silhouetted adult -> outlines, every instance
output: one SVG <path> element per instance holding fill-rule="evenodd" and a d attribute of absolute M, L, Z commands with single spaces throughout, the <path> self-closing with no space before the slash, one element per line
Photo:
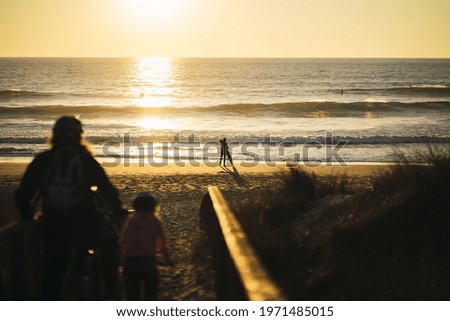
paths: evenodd
<path fill-rule="evenodd" d="M 233 161 L 231 155 L 231 154 L 229 151 L 228 144 L 225 137 L 223 139 L 219 141 L 221 145 L 221 152 L 220 163 L 219 161 L 220 165 L 223 157 L 223 166 L 226 167 L 226 160 L 228 156 L 228 158 L 232 166 L 234 167 Z"/>
<path fill-rule="evenodd" d="M 44 246 L 45 250 L 42 300 L 59 300 L 65 274 L 71 257 L 82 251 L 94 248 L 100 250 L 102 261 L 100 267 L 104 279 L 105 289 L 104 298 L 113 299 L 117 298 L 117 287 L 119 258 L 118 237 L 115 229 L 111 226 L 106 226 L 95 204 L 93 190 L 102 195 L 104 199 L 116 217 L 123 215 L 121 204 L 117 191 L 109 181 L 102 167 L 93 157 L 84 143 L 82 125 L 79 120 L 71 116 L 64 116 L 57 120 L 54 126 L 51 141 L 52 146 L 49 150 L 37 155 L 28 167 L 23 177 L 19 188 L 16 193 L 15 202 L 24 220 L 32 220 L 34 215 L 34 199 L 39 198 L 42 203 L 42 217 L 44 228 Z"/>

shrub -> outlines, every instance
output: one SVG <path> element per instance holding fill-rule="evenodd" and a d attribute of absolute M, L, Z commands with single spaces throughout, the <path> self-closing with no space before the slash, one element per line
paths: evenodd
<path fill-rule="evenodd" d="M 374 180 L 372 189 L 354 193 L 354 197 L 330 209 L 330 215 L 325 215 L 323 219 L 306 227 L 301 233 L 292 233 L 290 226 L 292 220 L 302 215 L 313 206 L 316 199 L 330 194 L 342 192 L 342 188 L 351 182 L 348 178 L 336 177 L 321 179 L 296 169 L 291 170 L 279 192 L 273 192 L 259 200 L 254 200 L 250 207 L 237 213 L 266 265 L 292 300 L 413 300 L 441 300 L 450 298 L 450 190 L 450 154 L 431 151 L 422 157 L 423 163 L 412 163 L 407 160 L 378 175 Z M 341 179 L 345 184 L 335 183 Z"/>

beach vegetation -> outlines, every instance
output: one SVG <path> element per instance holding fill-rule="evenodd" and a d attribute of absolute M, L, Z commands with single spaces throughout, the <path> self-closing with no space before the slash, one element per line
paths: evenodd
<path fill-rule="evenodd" d="M 327 177 L 319 177 L 298 168 L 291 169 L 284 177 L 284 185 L 276 191 L 265 192 L 257 199 L 247 200 L 235 208 L 237 214 L 260 256 L 274 278 L 291 300 L 450 300 L 450 198 L 449 190 L 450 176 L 450 154 L 448 149 L 440 150 L 430 148 L 427 155 L 414 155 L 414 162 L 407 157 L 400 157 L 397 165 L 387 167 L 372 178 L 366 187 L 362 188 L 349 177 L 334 175 Z"/>

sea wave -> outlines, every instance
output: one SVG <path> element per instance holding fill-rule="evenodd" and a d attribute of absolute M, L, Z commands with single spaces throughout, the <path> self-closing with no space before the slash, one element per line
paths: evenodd
<path fill-rule="evenodd" d="M 450 87 L 445 85 L 413 85 L 409 86 L 405 86 L 401 87 L 390 88 L 385 91 L 396 94 L 415 95 L 420 95 L 436 97 L 436 96 L 441 97 L 450 97 Z"/>
<path fill-rule="evenodd" d="M 428 89 L 426 88 L 435 89 L 449 89 L 450 87 L 449 85 L 435 84 L 421 84 L 417 85 L 403 86 L 406 88 L 419 88 Z"/>
<path fill-rule="evenodd" d="M 27 99 L 35 98 L 40 97 L 38 98 L 47 97 L 53 97 L 57 95 L 57 93 L 48 92 L 30 91 L 18 89 L 7 89 L 5 90 L 0 90 L 0 100 L 4 100 L 17 99 L 21 98 L 22 99 L 26 98 Z"/>
<path fill-rule="evenodd" d="M 248 104 L 225 104 L 210 106 L 180 107 L 149 107 L 129 106 L 123 107 L 101 106 L 82 106 L 60 105 L 50 105 L 31 107 L 0 107 L 0 116 L 28 115 L 33 116 L 54 116 L 66 114 L 75 114 L 92 116 L 96 118 L 103 118 L 109 116 L 119 116 L 135 114 L 144 115 L 156 115 L 194 113 L 200 113 L 203 115 L 208 112 L 221 114 L 225 113 L 246 116 L 271 114 L 288 117 L 341 117 L 345 116 L 352 117 L 359 117 L 367 112 L 378 113 L 406 113 L 413 110 L 425 110 L 450 111 L 450 101 L 405 103 L 401 102 L 385 102 L 369 101 L 348 103 L 330 102 L 298 102 L 267 104 L 262 103 Z"/>
<path fill-rule="evenodd" d="M 365 95 L 372 93 L 377 94 L 387 95 L 389 97 L 395 95 L 412 95 L 428 97 L 450 97 L 450 86 L 442 84 L 417 84 L 415 85 L 398 86 L 390 87 L 368 88 L 351 88 L 343 89 L 342 93 L 362 94 Z"/>
<path fill-rule="evenodd" d="M 34 91 L 26 90 L 15 88 L 0 90 L 0 100 L 15 100 L 24 99 L 29 100 L 34 99 L 39 103 L 39 99 L 46 98 L 62 98 L 66 99 L 79 98 L 88 98 L 112 100 L 113 99 L 125 99 L 123 98 L 133 99 L 142 98 L 140 92 L 130 92 L 126 91 L 117 93 L 113 88 L 108 88 L 104 91 L 100 91 L 84 92 L 83 91 L 77 92 L 51 91 Z M 167 95 L 163 93 L 160 94 L 156 93 L 152 93 L 150 97 L 164 97 Z M 78 100 L 82 103 L 84 100 Z"/>
<path fill-rule="evenodd" d="M 25 99 L 36 99 L 37 103 L 42 98 L 53 98 L 57 97 L 66 98 L 76 97 L 83 98 L 93 98 L 110 100 L 111 99 L 119 99 L 142 98 L 143 92 L 134 91 L 130 92 L 128 91 L 118 92 L 112 88 L 107 88 L 101 91 L 81 91 L 77 92 L 73 91 L 39 91 L 27 90 L 16 88 L 0 89 L 0 100 Z M 446 97 L 450 96 L 450 85 L 446 84 L 415 84 L 411 85 L 386 87 L 374 87 L 370 88 L 362 87 L 358 87 L 342 88 L 342 91 L 334 89 L 325 90 L 325 92 L 348 94 L 359 94 L 382 93 L 391 96 L 401 94 L 410 95 L 419 94 L 425 97 L 434 97 L 439 96 Z M 153 92 L 149 97 L 165 97 L 168 95 L 163 92 L 161 93 Z"/>
<path fill-rule="evenodd" d="M 450 135 L 428 136 L 423 135 L 411 136 L 390 136 L 384 135 L 362 136 L 349 136 L 339 135 L 335 136 L 325 133 L 323 135 L 311 136 L 290 136 L 268 135 L 228 135 L 227 139 L 231 145 L 239 145 L 243 144 L 250 145 L 265 145 L 282 144 L 286 146 L 302 144 L 329 144 L 333 145 L 340 144 L 360 145 L 395 144 L 426 144 L 431 143 L 446 144 L 450 143 Z M 138 147 L 149 148 L 158 148 L 175 147 L 182 148 L 200 144 L 213 144 L 218 143 L 219 139 L 223 136 L 223 132 L 209 135 L 195 135 L 195 133 L 185 133 L 181 135 L 173 131 L 173 133 L 138 136 L 93 136 L 87 137 L 88 143 L 99 146 L 109 143 L 111 147 L 123 145 L 128 145 L 134 148 Z M 48 140 L 47 137 L 0 137 L 0 144 L 19 146 L 23 144 L 47 144 Z M 165 143 L 171 144 L 166 146 Z"/>
<path fill-rule="evenodd" d="M 5 156 L 13 156 L 32 155 L 35 151 L 35 150 L 27 148 L 7 147 L 4 147 L 0 148 L 0 155 Z"/>

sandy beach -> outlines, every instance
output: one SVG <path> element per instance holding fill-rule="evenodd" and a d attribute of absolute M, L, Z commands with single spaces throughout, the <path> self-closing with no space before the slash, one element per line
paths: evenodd
<path fill-rule="evenodd" d="M 110 175 L 130 174 L 173 175 L 217 174 L 237 171 L 238 174 L 272 173 L 282 171 L 287 169 L 291 166 L 283 162 L 277 163 L 268 163 L 260 162 L 259 164 L 239 163 L 235 164 L 235 169 L 229 165 L 225 168 L 221 167 L 217 164 L 207 164 L 199 163 L 195 165 L 184 163 L 180 165 L 173 162 L 160 166 L 145 164 L 140 164 L 136 162 L 132 162 L 126 165 L 122 163 L 115 166 L 109 166 L 105 163 L 102 163 L 102 159 L 99 159 L 105 170 Z M 319 175 L 340 174 L 348 174 L 354 176 L 370 176 L 382 169 L 389 163 L 371 163 L 363 164 L 359 163 L 353 164 L 352 163 L 345 166 L 335 164 L 330 166 L 326 165 L 314 166 L 316 165 L 301 165 L 302 168 L 313 172 Z M 22 161 L 0 161 L 0 176 L 11 175 L 13 176 L 22 175 L 28 165 L 28 162 Z"/>
<path fill-rule="evenodd" d="M 156 167 L 148 165 L 141 167 L 138 163 L 133 163 L 128 166 L 106 167 L 105 169 L 113 183 L 119 191 L 124 207 L 129 208 L 132 199 L 137 192 L 149 190 L 154 191 L 161 199 L 161 217 L 168 242 L 169 249 L 176 264 L 175 268 L 160 268 L 161 286 L 160 299 L 167 300 L 214 300 L 214 285 L 211 278 L 211 272 L 207 266 L 202 266 L 194 262 L 193 244 L 199 240 L 200 232 L 198 213 L 202 199 L 205 194 L 208 185 L 215 185 L 219 187 L 232 207 L 237 206 L 242 199 L 254 195 L 266 188 L 274 188 L 281 182 L 282 172 L 287 170 L 285 163 L 272 166 L 261 164 L 250 168 L 238 163 L 234 169 L 230 166 L 226 168 L 201 165 L 197 167 L 190 165 L 181 167 L 173 163 L 163 167 Z M 27 164 L 22 162 L 0 162 L 0 169 L 0 205 L 0 225 L 17 219 L 18 215 L 13 204 L 14 193 L 26 168 Z M 344 166 L 322 166 L 305 168 L 321 176 L 336 175 L 343 174 L 354 177 L 352 184 L 370 185 L 370 177 L 387 167 L 383 164 L 359 165 Z"/>

